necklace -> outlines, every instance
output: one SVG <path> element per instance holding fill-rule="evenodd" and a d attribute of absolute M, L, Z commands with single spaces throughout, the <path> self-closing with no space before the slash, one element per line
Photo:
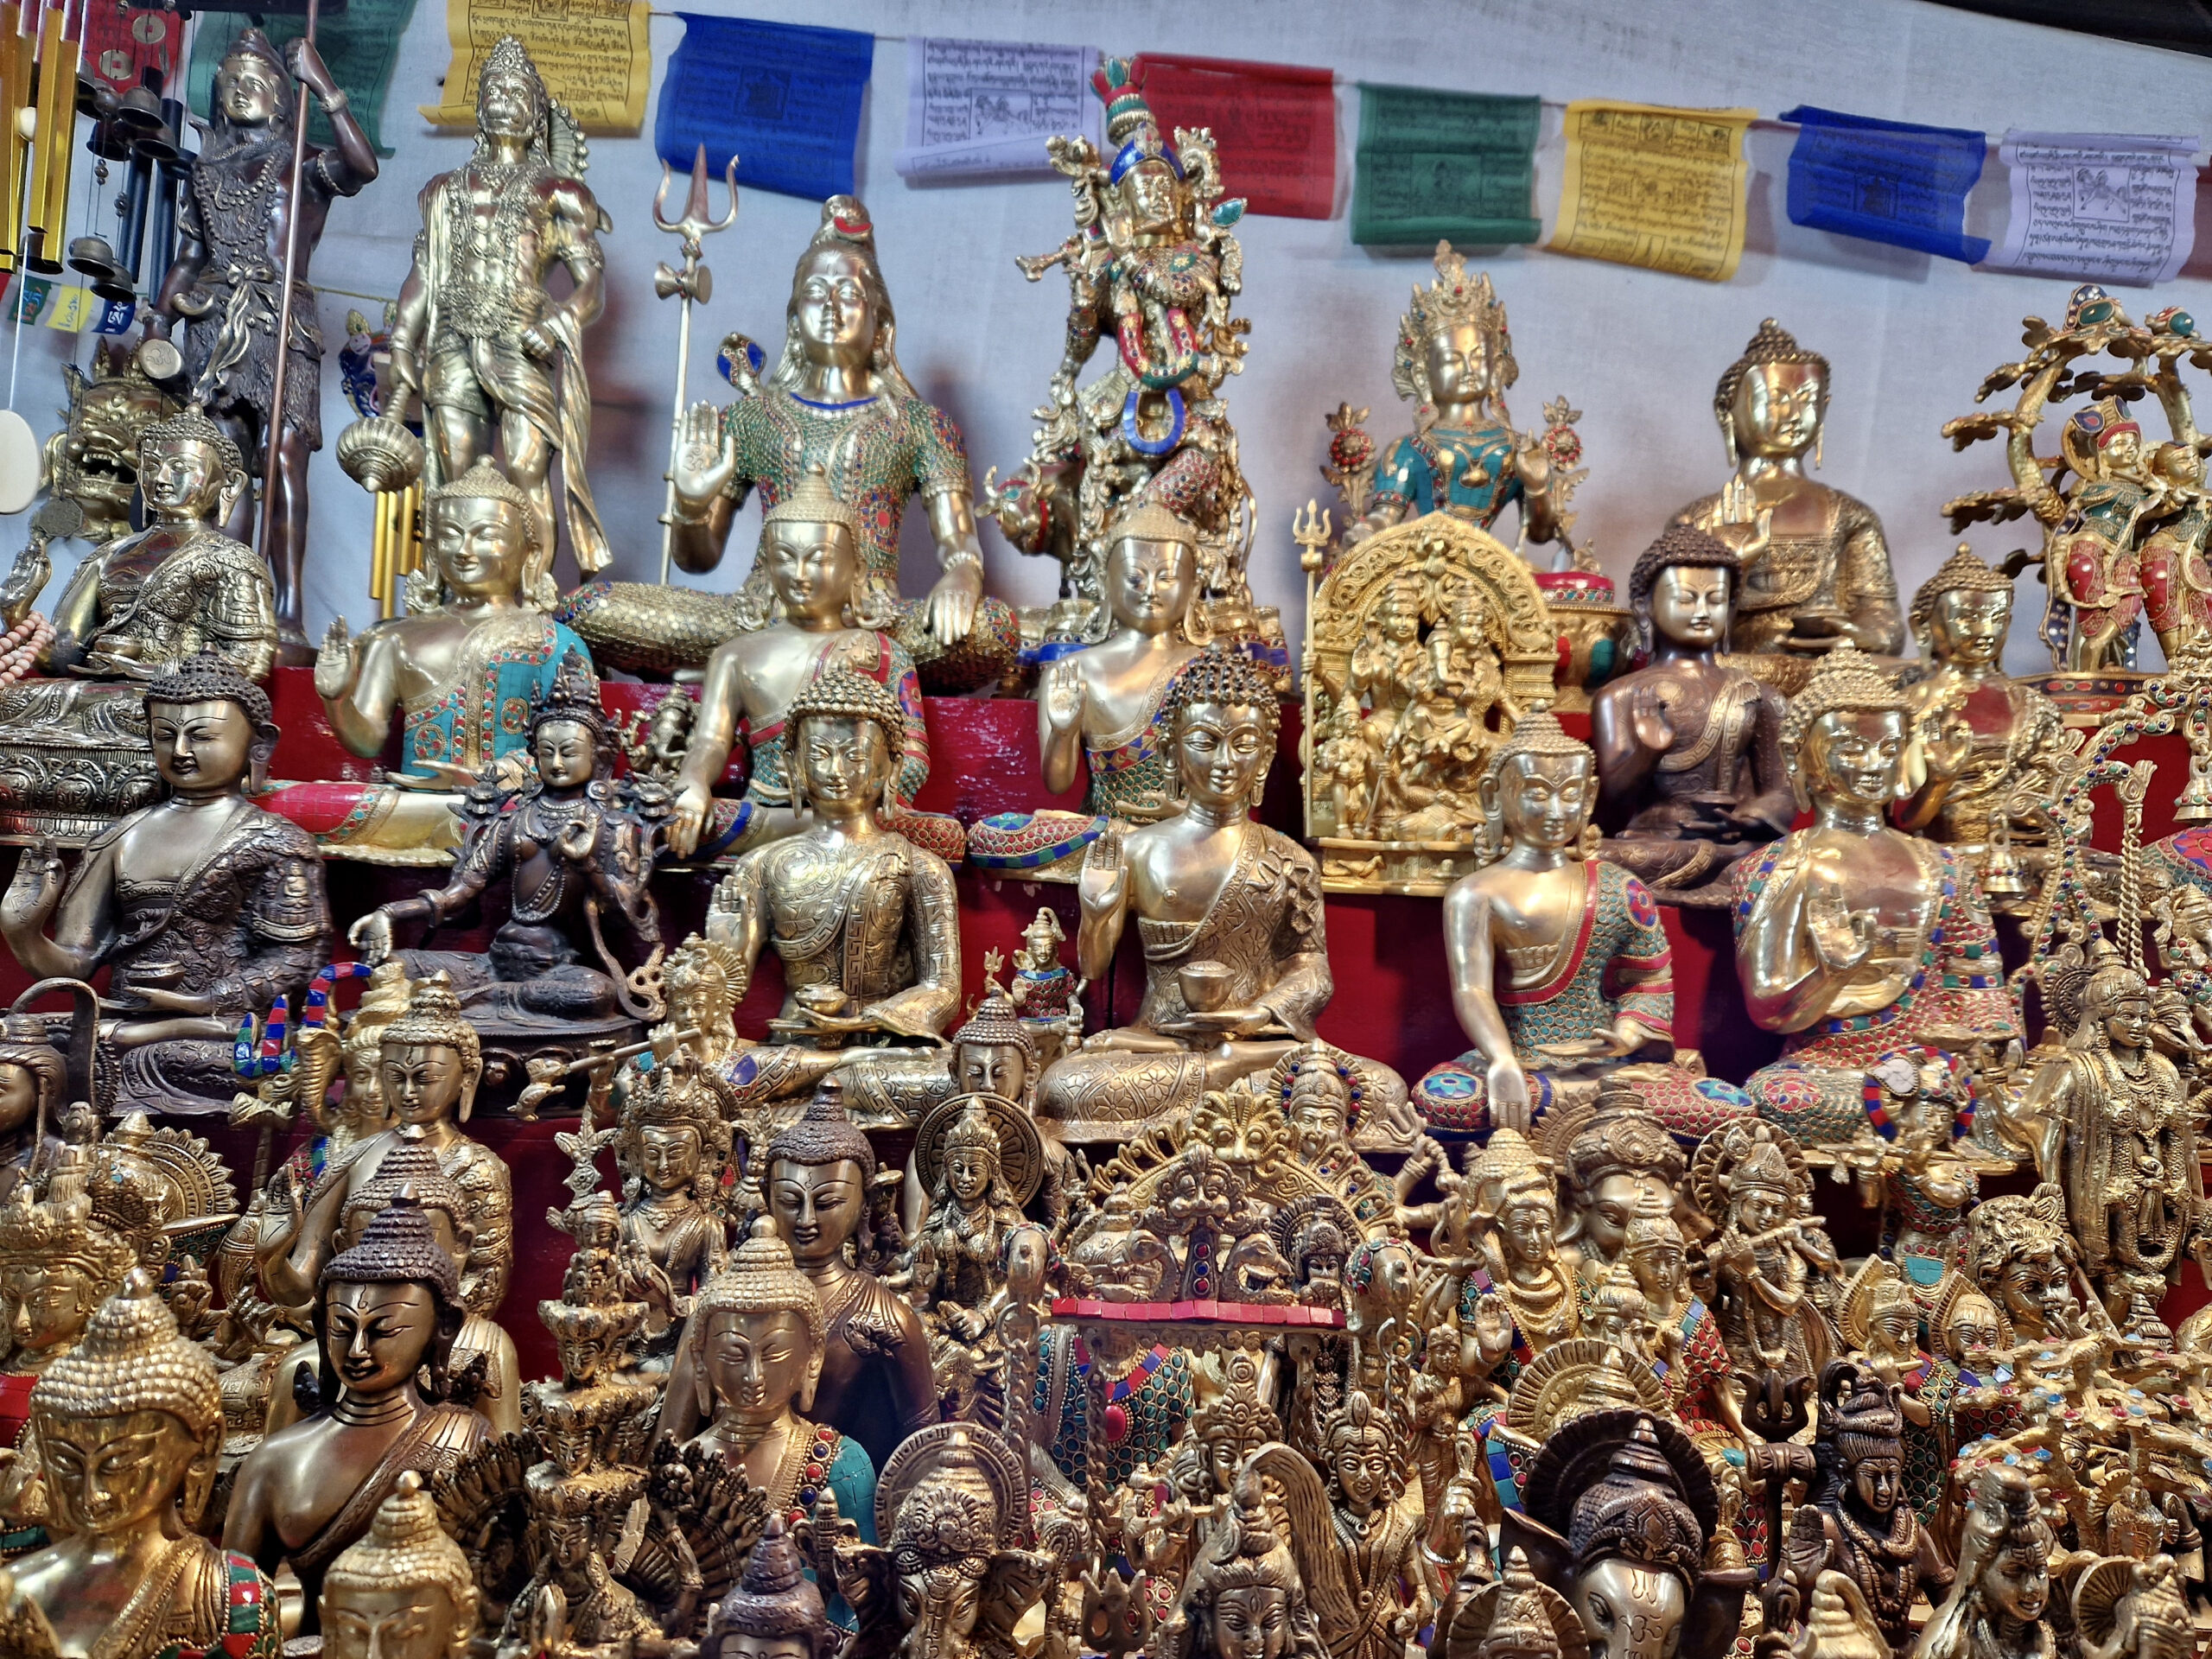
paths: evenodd
<path fill-rule="evenodd" d="M 1126 1402 L 1152 1378 L 1170 1357 L 1170 1350 L 1164 1344 L 1156 1344 L 1121 1376 L 1109 1381 L 1094 1372 L 1090 1381 L 1100 1390 L 1105 1402 L 1101 1419 L 1108 1444 L 1118 1446 L 1127 1438 L 1130 1425 L 1130 1415 Z"/>

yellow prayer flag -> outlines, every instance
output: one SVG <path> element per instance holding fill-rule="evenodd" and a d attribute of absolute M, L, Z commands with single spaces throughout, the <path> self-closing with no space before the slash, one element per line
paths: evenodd
<path fill-rule="evenodd" d="M 1746 218 L 1745 131 L 1757 112 L 1751 109 L 1694 110 L 1581 99 L 1567 106 L 1565 178 L 1550 251 L 1628 264 L 1723 283 L 1733 275 L 1742 251 Z"/>
<path fill-rule="evenodd" d="M 502 35 L 515 35 L 526 48 L 555 100 L 567 106 L 587 135 L 635 137 L 639 131 L 651 84 L 648 0 L 448 0 L 448 29 L 453 53 L 439 105 L 420 106 L 423 116 L 437 126 L 474 129 L 478 79 L 485 59 Z"/>
<path fill-rule="evenodd" d="M 87 289 L 82 286 L 57 284 L 52 291 L 48 308 L 41 320 L 46 327 L 69 332 L 80 332 L 85 326 L 87 317 L 87 308 L 92 297 Z"/>

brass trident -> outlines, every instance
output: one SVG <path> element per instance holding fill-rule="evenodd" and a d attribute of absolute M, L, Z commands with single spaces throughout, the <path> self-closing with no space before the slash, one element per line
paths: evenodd
<path fill-rule="evenodd" d="M 680 270 L 663 263 L 657 266 L 653 288 L 658 297 L 681 296 L 678 358 L 673 412 L 671 463 L 662 519 L 664 532 L 659 582 L 668 582 L 671 559 L 675 506 L 674 472 L 683 436 L 686 404 L 692 305 L 711 300 L 712 272 L 702 263 L 703 236 L 730 228 L 737 218 L 738 204 L 734 175 L 739 158 L 733 153 L 725 172 L 730 209 L 718 223 L 711 216 L 709 201 L 709 177 L 704 145 L 697 146 L 683 215 L 672 222 L 663 214 L 673 173 L 666 162 L 653 207 L 653 220 L 659 229 L 679 235 L 683 264 Z"/>

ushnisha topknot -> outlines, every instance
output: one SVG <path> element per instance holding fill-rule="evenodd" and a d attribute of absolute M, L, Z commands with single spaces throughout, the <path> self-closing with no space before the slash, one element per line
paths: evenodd
<path fill-rule="evenodd" d="M 203 1348 L 186 1339 L 148 1271 L 133 1268 L 117 1293 L 95 1311 L 79 1344 L 54 1363 L 32 1389 L 33 1412 L 73 1419 L 118 1417 L 144 1411 L 167 1412 L 198 1437 L 219 1432 L 224 1418 L 216 1363 Z"/>
<path fill-rule="evenodd" d="M 431 1286 L 448 1306 L 457 1306 L 461 1301 L 459 1272 L 451 1255 L 439 1245 L 425 1211 L 411 1190 L 403 1190 L 371 1223 L 358 1243 L 332 1258 L 322 1268 L 317 1281 L 318 1294 L 334 1283 L 377 1284 L 421 1283 Z"/>
<path fill-rule="evenodd" d="M 1492 754 L 1488 771 L 1491 778 L 1502 777 L 1514 760 L 1522 756 L 1579 756 L 1587 759 L 1594 767 L 1595 755 L 1588 745 L 1567 734 L 1556 716 L 1545 707 L 1533 707 L 1516 722 L 1512 733 Z"/>
<path fill-rule="evenodd" d="M 490 457 L 481 457 L 458 478 L 437 485 L 429 492 L 426 499 L 429 505 L 460 500 L 486 499 L 500 501 L 516 509 L 521 518 L 527 545 L 534 553 L 540 546 L 540 531 L 531 499 Z"/>
<path fill-rule="evenodd" d="M 1791 698 L 1783 727 L 1782 741 L 1786 756 L 1794 756 L 1814 722 L 1831 712 L 1903 713 L 1907 708 L 1903 696 L 1853 640 L 1845 639 L 1827 652 L 1802 692 Z"/>
<path fill-rule="evenodd" d="M 818 462 L 808 464 L 797 484 L 762 515 L 764 533 L 769 527 L 787 523 L 828 524 L 843 527 L 855 549 L 862 543 L 862 530 L 858 513 L 830 487 L 826 469 Z"/>
<path fill-rule="evenodd" d="M 798 1270 L 790 1248 L 781 1238 L 772 1218 L 756 1219 L 747 1238 L 732 1252 L 727 1265 L 702 1288 L 692 1314 L 705 1330 L 705 1321 L 715 1313 L 728 1312 L 756 1314 L 791 1312 L 804 1318 L 812 1347 L 818 1351 L 826 1339 L 827 1324 L 821 1297 L 812 1281 Z"/>
<path fill-rule="evenodd" d="M 469 1220 L 473 1208 L 464 1189 L 443 1173 L 432 1149 L 418 1141 L 402 1141 L 385 1154 L 372 1177 L 346 1198 L 341 1210 L 341 1224 L 365 1211 L 373 1218 L 405 1192 L 423 1211 L 442 1211 L 452 1218 L 457 1230 Z"/>
<path fill-rule="evenodd" d="M 1109 546 L 1122 540 L 1139 540 L 1174 543 L 1196 548 L 1199 534 L 1194 524 L 1160 502 L 1147 496 L 1126 508 L 1109 525 L 1104 539 Z"/>
<path fill-rule="evenodd" d="M 1033 1069 L 1036 1062 L 1035 1040 L 1016 1012 L 1009 997 L 995 986 L 985 995 L 969 1020 L 953 1035 L 953 1046 L 1018 1047 L 1024 1054 L 1027 1069 Z"/>
<path fill-rule="evenodd" d="M 801 1117 L 779 1130 L 770 1141 L 765 1159 L 768 1167 L 781 1160 L 814 1168 L 849 1160 L 861 1166 L 864 1181 L 873 1181 L 877 1167 L 874 1154 L 865 1135 L 851 1123 L 845 1110 L 842 1084 L 833 1076 L 820 1084 Z"/>
<path fill-rule="evenodd" d="M 794 743 L 803 721 L 809 717 L 862 719 L 874 721 L 882 731 L 889 753 L 894 757 L 901 753 L 906 739 L 905 716 L 895 695 L 881 683 L 844 669 L 832 667 L 802 686 L 786 708 L 786 728 Z"/>
<path fill-rule="evenodd" d="M 1725 542 L 1694 524 L 1670 524 L 1637 557 L 1628 581 L 1629 604 L 1644 633 L 1643 643 L 1648 651 L 1651 645 L 1649 615 L 1651 595 L 1661 573 L 1670 569 L 1726 570 L 1729 575 L 1732 597 L 1740 591 L 1743 572 L 1742 557 Z"/>
<path fill-rule="evenodd" d="M 442 970 L 415 984 L 405 1013 L 385 1027 L 379 1039 L 384 1052 L 411 1046 L 444 1046 L 461 1056 L 466 1071 L 474 1076 L 481 1067 L 481 1039 L 475 1030 L 462 1015 L 459 999 L 448 976 Z"/>
<path fill-rule="evenodd" d="M 1192 708 L 1205 703 L 1219 707 L 1250 707 L 1260 710 L 1267 728 L 1268 750 L 1272 749 L 1280 719 L 1279 700 L 1274 686 L 1249 656 L 1240 651 L 1213 645 L 1176 673 L 1164 701 L 1163 711 L 1173 730 Z"/>
<path fill-rule="evenodd" d="M 1800 346 L 1794 335 L 1772 318 L 1764 319 L 1742 353 L 1720 376 L 1714 392 L 1713 407 L 1723 424 L 1732 424 L 1732 400 L 1745 375 L 1753 368 L 1771 364 L 1808 365 L 1818 370 L 1821 384 L 1821 404 L 1824 409 L 1832 377 L 1829 363 L 1823 355 Z"/>
<path fill-rule="evenodd" d="M 191 442 L 203 444 L 215 450 L 226 474 L 244 472 L 244 460 L 237 443 L 207 416 L 201 407 L 195 404 L 166 418 L 152 423 L 141 431 L 138 441 L 140 450 L 166 443 Z"/>
<path fill-rule="evenodd" d="M 1919 634 L 1932 619 L 1936 603 L 1942 596 L 1954 592 L 2013 592 L 2013 582 L 1962 543 L 1914 594 L 1908 619 L 1914 633 Z"/>
<path fill-rule="evenodd" d="M 818 1587 L 805 1576 L 803 1559 L 781 1514 L 772 1514 L 740 1580 L 722 1598 L 703 1650 L 709 1659 L 717 1659 L 723 1635 L 768 1637 L 811 1637 L 817 1657 L 831 1645 L 833 1637 Z"/>
<path fill-rule="evenodd" d="M 367 1535 L 341 1552 L 327 1570 L 323 1581 L 324 1592 L 371 1593 L 434 1586 L 446 1595 L 452 1621 L 443 1634 L 445 1659 L 464 1659 L 477 1623 L 477 1585 L 465 1553 L 441 1528 L 436 1505 L 426 1491 L 422 1473 L 409 1469 L 399 1475 L 392 1491 L 376 1510 Z"/>
<path fill-rule="evenodd" d="M 274 736 L 273 711 L 268 694 L 225 658 L 208 652 L 179 661 L 159 671 L 146 684 L 143 700 L 149 705 L 158 703 L 173 707 L 217 701 L 231 702 L 244 711 L 258 733 L 265 730 Z"/>

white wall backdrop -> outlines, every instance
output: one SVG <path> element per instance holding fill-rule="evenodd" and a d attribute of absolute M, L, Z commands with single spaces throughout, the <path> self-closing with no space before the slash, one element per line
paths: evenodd
<path fill-rule="evenodd" d="M 857 172 L 898 312 L 900 359 L 917 387 L 961 423 L 976 476 L 1025 457 L 1035 406 L 1061 352 L 1065 279 L 1024 282 L 1013 257 L 1052 250 L 1070 228 L 1064 181 L 912 188 L 892 167 L 905 121 L 905 35 L 930 33 L 1330 65 L 1339 73 L 1339 216 L 1326 221 L 1249 217 L 1242 224 L 1251 354 L 1228 396 L 1262 518 L 1251 582 L 1298 636 L 1300 585 L 1288 521 L 1324 485 L 1325 414 L 1342 400 L 1371 407 L 1378 440 L 1403 427 L 1388 372 L 1396 317 L 1428 262 L 1351 246 L 1346 214 L 1361 79 L 1478 91 L 1782 110 L 1804 101 L 1865 115 L 1973 128 L 2200 134 L 2212 111 L 2212 61 L 1975 16 L 1912 0 L 1131 0 L 1084 6 L 1049 0 L 692 0 L 702 10 L 874 31 L 879 35 Z M 1522 248 L 1479 251 L 1509 308 L 1522 377 L 1511 406 L 1523 426 L 1562 392 L 1580 409 L 1587 467 L 1578 531 L 1618 578 L 1676 506 L 1719 485 L 1725 465 L 1709 406 L 1713 384 L 1765 315 L 1776 316 L 1835 368 L 1822 479 L 1872 503 L 1885 522 L 1905 596 L 1951 550 L 1938 507 L 1953 493 L 2005 481 L 1994 445 L 1957 456 L 1938 434 L 1992 366 L 2018 353 L 2020 317 L 2063 312 L 2065 283 L 1974 272 L 1955 263 L 1790 226 L 1783 209 L 1789 134 L 1754 129 L 1748 246 L 1735 280 L 1719 285 Z M 589 473 L 623 576 L 655 574 L 678 315 L 652 293 L 653 266 L 676 251 L 649 219 L 658 175 L 650 108 L 639 138 L 592 140 L 588 181 L 610 214 L 607 314 L 588 338 L 595 414 Z M 397 151 L 363 196 L 335 206 L 312 276 L 331 288 L 394 295 L 408 265 L 419 185 L 467 157 L 468 139 L 435 132 L 414 111 L 434 99 L 448 59 L 443 0 L 421 0 L 399 54 L 383 132 Z M 708 244 L 716 293 L 694 324 L 693 395 L 728 392 L 714 370 L 715 344 L 731 328 L 776 340 L 793 260 L 817 220 L 817 204 L 747 189 L 735 228 Z M 367 615 L 368 504 L 325 449 L 315 460 L 307 597 L 310 638 L 332 614 Z M 56 423 L 61 364 L 90 342 L 41 328 L 25 332 L 17 403 L 42 435 Z M 1020 604 L 1050 600 L 1056 567 L 1017 556 L 986 527 L 988 587 Z M 325 429 L 333 440 L 347 421 L 334 359 L 347 308 L 377 307 L 326 291 Z M 2045 661 L 2031 632 L 2043 590 L 2025 577 L 2009 663 L 2018 672 Z M 1968 229 L 2002 233 L 2001 176 L 1978 190 Z M 918 513 L 907 535 L 906 587 L 919 593 L 932 570 Z M 1556 197 L 1557 112 L 1538 156 L 1537 209 Z M 734 586 L 748 562 L 753 530 L 741 522 L 716 585 Z M 2204 283 L 2183 277 L 2158 299 L 2212 313 Z M 1993 559 L 2028 538 L 2010 524 L 1971 537 Z M 655 17 L 656 82 L 683 25 Z M 2155 302 L 2131 289 L 2123 301 L 2139 318 Z"/>

